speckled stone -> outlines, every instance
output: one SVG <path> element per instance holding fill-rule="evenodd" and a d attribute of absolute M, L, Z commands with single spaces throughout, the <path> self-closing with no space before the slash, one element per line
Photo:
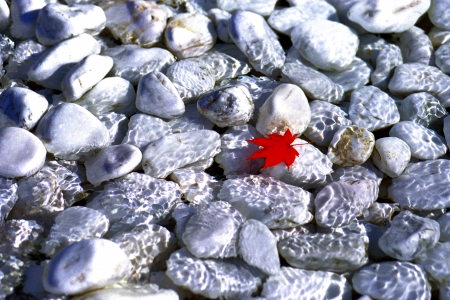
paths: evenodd
<path fill-rule="evenodd" d="M 392 178 L 398 177 L 404 170 L 409 162 L 411 157 L 411 151 L 409 146 L 402 140 L 398 138 L 394 137 L 387 137 L 385 138 L 381 138 L 376 140 L 374 149 L 371 157 L 374 164 L 384 173 Z"/>

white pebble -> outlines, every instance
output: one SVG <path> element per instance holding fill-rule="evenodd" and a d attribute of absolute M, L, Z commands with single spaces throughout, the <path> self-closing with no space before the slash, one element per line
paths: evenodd
<path fill-rule="evenodd" d="M 10 5 L 12 23 L 11 26 L 11 35 L 16 38 L 22 39 L 26 39 L 35 37 L 35 32 L 36 24 L 39 12 L 49 1 L 41 0 L 16 0 L 11 2 L 11 7 Z"/>
<path fill-rule="evenodd" d="M 374 149 L 371 157 L 373 162 L 382 172 L 386 174 L 392 178 L 397 177 L 403 172 L 410 160 L 411 156 L 411 151 L 408 145 L 402 140 L 398 138 L 394 137 L 387 137 L 376 140 Z"/>

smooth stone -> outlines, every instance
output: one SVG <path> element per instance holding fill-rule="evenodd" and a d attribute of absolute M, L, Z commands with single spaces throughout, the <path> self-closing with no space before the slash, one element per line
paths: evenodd
<path fill-rule="evenodd" d="M 124 44 L 135 44 L 144 48 L 149 48 L 158 42 L 162 40 L 163 33 L 166 26 L 167 16 L 165 10 L 156 3 L 139 0 L 120 0 L 102 4 L 106 17 L 106 26 L 115 38 L 120 40 Z"/>
<path fill-rule="evenodd" d="M 299 156 L 290 167 L 289 169 L 283 164 L 278 165 L 264 169 L 261 173 L 264 174 L 269 175 L 279 180 L 289 184 L 301 187 L 304 189 L 316 188 L 325 185 L 327 180 L 327 176 L 333 172 L 332 167 L 333 164 L 328 157 L 317 148 L 310 144 L 306 145 L 307 141 L 297 138 L 293 144 L 306 144 L 300 146 L 293 146 L 299 154 Z"/>
<path fill-rule="evenodd" d="M 338 22 L 336 10 L 331 4 L 323 0 L 319 0 L 315 1 L 298 1 L 295 6 L 284 8 L 278 8 L 273 11 L 268 19 L 268 22 L 272 28 L 286 35 L 290 35 L 294 27 L 301 24 L 301 23 L 311 19 L 324 19 Z"/>
<path fill-rule="evenodd" d="M 435 60 L 436 66 L 440 68 L 443 73 L 450 74 L 450 43 L 448 43 L 441 45 L 435 52 Z"/>
<path fill-rule="evenodd" d="M 213 201 L 217 199 L 217 195 L 220 189 L 222 183 L 214 179 L 214 177 L 202 171 L 198 171 L 189 169 L 180 169 L 175 171 L 170 175 L 170 179 L 175 182 L 179 185 L 182 191 L 183 195 L 183 199 L 187 200 L 190 203 L 197 205 L 205 204 Z"/>
<path fill-rule="evenodd" d="M 448 254 L 450 250 L 450 243 L 440 243 L 438 242 L 435 246 L 430 248 L 419 257 L 415 259 L 416 264 L 417 263 L 427 271 L 427 273 L 431 275 L 432 279 L 436 282 L 441 286 L 450 285 L 450 260 Z M 443 299 L 442 295 L 439 299 Z"/>
<path fill-rule="evenodd" d="M 394 137 L 384 137 L 376 140 L 374 149 L 371 157 L 373 162 L 381 171 L 387 175 L 392 178 L 398 177 L 404 170 L 409 162 L 411 158 L 411 151 L 409 146 L 402 140 L 398 138 Z"/>
<path fill-rule="evenodd" d="M 32 39 L 29 39 L 16 44 L 13 55 L 10 58 L 8 64 L 5 68 L 6 72 L 5 76 L 10 79 L 20 79 L 24 81 L 28 80 L 28 71 L 40 57 L 40 56 L 49 48 L 45 46 Z"/>
<path fill-rule="evenodd" d="M 250 175 L 231 178 L 224 182 L 217 196 L 220 200 L 228 202 L 244 216 L 248 219 L 254 219 L 261 222 L 271 229 L 278 228 L 292 228 L 310 222 L 313 217 L 309 210 L 312 210 L 313 202 L 313 198 L 312 194 L 299 187 L 287 184 L 266 175 Z"/>
<path fill-rule="evenodd" d="M 450 1 L 448 0 L 432 0 L 430 6 L 428 10 L 428 16 L 430 20 L 435 26 L 446 30 L 450 30 Z"/>
<path fill-rule="evenodd" d="M 317 68 L 330 71 L 342 71 L 348 68 L 354 59 L 358 48 L 359 41 L 357 35 L 346 26 L 339 23 L 327 20 L 311 20 L 303 23 L 294 28 L 291 33 L 291 37 L 293 44 L 302 55 L 305 58 L 316 66 Z"/>
<path fill-rule="evenodd" d="M 253 101 L 249 92 L 245 86 L 241 86 L 237 86 L 225 87 L 217 89 L 211 92 L 206 93 L 201 96 L 197 102 L 197 108 L 202 115 L 219 127 L 224 127 L 245 125 L 250 119 L 253 113 L 254 107 Z"/>
<path fill-rule="evenodd" d="M 7 28 L 10 23 L 10 9 L 6 1 L 5 0 L 1 0 L 3 1 L 0 1 L 0 29 L 2 32 Z"/>
<path fill-rule="evenodd" d="M 10 14 L 12 22 L 11 25 L 11 35 L 16 38 L 21 39 L 26 39 L 35 37 L 35 32 L 39 11 L 49 3 L 56 1 L 49 0 L 51 1 L 41 0 L 17 0 L 11 1 L 10 10 Z"/>
<path fill-rule="evenodd" d="M 57 215 L 48 235 L 46 239 L 41 244 L 41 249 L 40 251 L 50 257 L 52 257 L 61 250 L 73 243 L 86 239 L 93 238 L 100 238 L 108 231 L 109 221 L 104 214 L 89 208 L 81 206 L 75 206 L 73 207 L 69 207 Z"/>
<path fill-rule="evenodd" d="M 324 74 L 312 68 L 308 67 L 297 61 L 287 62 L 283 67 L 281 81 L 291 83 L 299 86 L 309 99 L 321 100 L 336 104 L 341 102 L 344 98 L 344 91 L 343 87 L 335 83 Z"/>
<path fill-rule="evenodd" d="M 181 116 L 177 118 L 173 119 L 168 122 L 169 125 L 172 130 L 172 133 L 177 133 L 186 132 L 205 129 L 210 130 L 214 127 L 214 123 L 209 120 L 200 114 L 197 108 L 197 103 L 189 103 L 185 105 L 185 113 Z"/>
<path fill-rule="evenodd" d="M 271 14 L 274 9 L 275 5 L 277 1 L 275 0 L 244 0 L 240 1 L 226 0 L 217 0 L 217 6 L 221 9 L 229 12 L 242 11 L 247 11 L 255 13 L 263 16 L 267 16 Z"/>
<path fill-rule="evenodd" d="M 182 237 L 183 242 L 192 254 L 198 258 L 219 258 L 236 257 L 237 255 L 239 232 L 239 228 L 244 222 L 245 218 L 241 213 L 228 203 L 224 201 L 217 201 L 205 204 L 199 207 L 195 215 L 192 216 L 186 224 L 185 230 Z"/>
<path fill-rule="evenodd" d="M 151 283 L 141 284 L 137 284 L 125 283 L 127 284 L 122 284 L 108 287 L 98 290 L 85 293 L 79 296 L 73 297 L 73 300 L 111 300 L 109 299 L 122 300 L 136 299 L 145 300 L 178 300 L 179 298 L 178 294 L 174 290 L 159 288 L 158 285 Z"/>
<path fill-rule="evenodd" d="M 133 172 L 105 184 L 103 190 L 96 195 L 87 203 L 87 207 L 97 210 L 107 216 L 110 222 L 110 227 L 105 236 L 109 238 L 117 234 L 129 232 L 138 226 L 143 225 L 167 223 L 168 220 L 171 219 L 170 215 L 176 206 L 181 204 L 181 191 L 178 184 L 165 180 L 157 179 L 145 174 Z"/>
<path fill-rule="evenodd" d="M 215 84 L 215 76 L 214 72 L 205 62 L 191 59 L 184 59 L 173 64 L 167 69 L 166 75 L 173 84 L 178 92 L 182 100 L 186 103 L 192 100 L 196 100 L 201 95 L 213 89 Z"/>
<path fill-rule="evenodd" d="M 345 71 L 321 71 L 336 84 L 341 86 L 345 92 L 351 91 L 359 87 L 366 85 L 370 80 L 371 74 L 373 69 L 370 65 L 359 58 L 355 56 L 355 58 Z"/>
<path fill-rule="evenodd" d="M 97 118 L 104 124 L 108 131 L 110 137 L 111 145 L 117 145 L 121 143 L 127 133 L 129 120 L 124 114 L 117 114 L 113 112 L 97 115 Z"/>
<path fill-rule="evenodd" d="M 290 129 L 293 135 L 297 134 L 300 135 L 305 131 L 311 119 L 311 112 L 308 100 L 302 90 L 296 85 L 286 83 L 280 85 L 274 89 L 271 95 L 264 103 L 259 110 L 258 120 L 255 127 L 261 134 L 266 135 L 274 133 L 281 134 Z"/>
<path fill-rule="evenodd" d="M 334 135 L 340 127 L 353 125 L 352 123 L 347 117 L 349 115 L 338 106 L 321 100 L 314 100 L 309 103 L 311 111 L 311 120 L 307 128 L 303 134 L 304 136 L 316 144 L 320 146 L 328 147 Z"/>
<path fill-rule="evenodd" d="M 285 60 L 285 55 L 277 36 L 269 26 L 262 16 L 249 11 L 238 11 L 233 14 L 229 21 L 228 28 L 231 37 L 240 50 L 247 56 L 251 65 L 258 71 L 270 77 L 277 77 L 280 73 Z"/>
<path fill-rule="evenodd" d="M 249 140 L 262 137 L 262 135 L 251 125 L 247 124 L 242 126 L 234 126 L 227 129 L 224 134 L 221 135 L 221 152 L 216 155 L 214 159 L 217 164 L 222 168 L 225 176 L 231 175 L 250 174 L 258 174 L 259 170 L 264 166 L 264 159 L 258 159 L 246 160 L 249 157 L 259 149 L 259 146 L 252 143 L 246 142 Z"/>
<path fill-rule="evenodd" d="M 417 92 L 426 92 L 431 94 L 438 98 L 441 103 L 444 107 L 450 107 L 450 77 L 445 74 L 438 68 L 417 63 L 405 63 L 395 68 L 394 74 L 388 85 L 389 89 L 393 94 L 406 95 Z"/>
<path fill-rule="evenodd" d="M 446 213 L 439 217 L 440 218 L 436 221 L 439 223 L 440 231 L 440 239 L 438 239 L 442 242 L 450 242 L 450 213 Z"/>
<path fill-rule="evenodd" d="M 48 152 L 52 153 L 55 157 L 60 159 L 75 160 L 90 156 L 109 145 L 110 141 L 109 137 L 109 133 L 105 126 L 93 115 L 88 111 L 79 105 L 70 103 L 63 103 L 51 109 L 41 120 L 36 129 L 36 135 L 44 144 Z"/>
<path fill-rule="evenodd" d="M 0 176 L 11 178 L 29 176 L 34 174 L 43 167 L 47 152 L 42 142 L 33 134 L 22 128 L 10 127 L 0 128 Z"/>
<path fill-rule="evenodd" d="M 120 144 L 122 145 L 109 146 L 101 150 L 101 151 L 87 159 L 84 164 L 86 168 L 86 175 L 89 182 L 96 186 L 100 185 L 100 183 L 126 175 L 135 169 L 140 163 L 142 159 L 142 153 L 137 147 L 127 144 Z"/>
<path fill-rule="evenodd" d="M 353 91 L 351 95 L 349 110 L 348 112 L 349 118 L 354 124 L 360 128 L 364 128 L 370 131 L 386 128 L 399 122 L 400 120 L 400 116 L 395 101 L 385 93 L 378 88 L 373 86 L 362 86 Z"/>
<path fill-rule="evenodd" d="M 217 132 L 210 130 L 198 130 L 193 132 L 179 133 L 165 136 L 149 144 L 143 154 L 143 158 L 142 165 L 145 173 L 158 178 L 164 178 L 175 170 L 197 161 L 214 157 L 220 150 L 220 137 Z"/>
<path fill-rule="evenodd" d="M 418 257 L 428 249 L 433 248 L 439 240 L 440 231 L 439 228 L 439 224 L 435 221 L 430 219 L 417 216 L 408 211 L 403 211 L 394 218 L 390 224 L 390 228 L 381 236 L 378 242 L 380 248 L 389 256 L 398 260 L 405 261 L 410 261 Z"/>
<path fill-rule="evenodd" d="M 436 159 L 446 154 L 447 150 L 446 141 L 443 137 L 434 131 L 416 123 L 411 121 L 401 121 L 392 127 L 389 132 L 389 136 L 398 138 L 404 141 L 410 148 L 412 157 L 424 160 Z"/>
<path fill-rule="evenodd" d="M 61 84 L 65 75 L 67 74 L 74 65 L 87 56 L 100 53 L 100 44 L 92 37 L 88 34 L 84 33 L 77 36 L 54 45 L 51 49 L 42 55 L 31 68 L 28 72 L 28 79 L 47 88 L 61 90 Z"/>
<path fill-rule="evenodd" d="M 394 69 L 403 63 L 403 59 L 402 55 L 401 50 L 397 45 L 388 44 L 381 50 L 377 57 L 376 62 L 375 70 L 370 77 L 372 84 L 382 90 L 387 90 L 389 82 L 392 77 L 394 73 Z"/>
<path fill-rule="evenodd" d="M 358 2 L 360 1 L 358 0 L 325 0 L 329 3 L 335 7 L 340 21 L 343 24 L 351 28 L 358 34 L 366 34 L 367 32 L 362 26 L 357 23 L 354 22 L 349 19 L 348 13 L 351 7 Z M 294 5 L 299 1 L 303 1 L 301 0 L 287 0 Z"/>
<path fill-rule="evenodd" d="M 201 14 L 182 13 L 174 16 L 168 21 L 164 34 L 165 38 L 165 43 L 168 48 L 174 55 L 180 59 L 199 56 L 213 47 L 216 41 L 217 35 L 213 23 L 208 17 Z"/>
<path fill-rule="evenodd" d="M 340 166 L 354 166 L 362 164 L 367 161 L 372 153 L 375 142 L 375 137 L 370 131 L 364 128 L 361 128 L 355 125 L 349 126 L 342 126 L 335 134 L 328 148 L 328 153 L 327 155 L 331 162 Z"/>
<path fill-rule="evenodd" d="M 142 76 L 151 72 L 157 71 L 162 73 L 166 72 L 167 68 L 175 62 L 175 57 L 167 50 L 162 48 L 154 47 L 147 49 L 148 48 L 143 48 L 137 45 L 122 45 L 104 50 L 101 54 L 112 57 L 114 61 L 114 65 L 109 74 L 111 76 L 116 76 L 121 77 L 131 82 L 132 85 L 138 85 L 139 81 Z"/>
<path fill-rule="evenodd" d="M 280 272 L 271 276 L 265 281 L 261 294 L 266 300 L 287 299 L 297 300 L 318 299 L 325 299 L 331 297 L 338 299 L 351 299 L 352 289 L 346 278 L 342 275 L 337 274 L 333 272 L 321 271 L 316 271 L 306 270 L 288 267 L 282 267 Z"/>
<path fill-rule="evenodd" d="M 281 256 L 292 266 L 302 269 L 329 271 L 338 273 L 342 273 L 355 270 L 366 264 L 368 258 L 366 248 L 369 242 L 368 238 L 365 234 L 353 233 L 325 233 L 303 234 L 292 236 L 278 242 L 278 250 Z"/>
<path fill-rule="evenodd" d="M 450 30 L 447 30 L 436 27 L 432 27 L 430 31 L 428 32 L 428 36 L 430 39 L 432 43 L 435 48 L 439 47 L 444 44 L 450 41 Z"/>
<path fill-rule="evenodd" d="M 211 20 L 214 23 L 217 35 L 218 38 L 225 43 L 233 43 L 233 40 L 232 40 L 228 31 L 228 22 L 232 15 L 230 13 L 223 10 L 217 8 L 213 8 L 208 12 L 208 16 Z"/>
<path fill-rule="evenodd" d="M 97 35 L 104 29 L 106 22 L 106 17 L 104 11 L 98 6 L 89 4 L 87 5 L 79 5 L 77 4 L 70 6 L 57 3 L 50 3 L 40 10 L 38 16 L 36 26 L 36 36 L 39 42 L 44 45 L 53 45 L 62 41 L 78 35 L 84 33 L 92 35 Z"/>
<path fill-rule="evenodd" d="M 107 77 L 98 82 L 95 86 L 80 98 L 73 102 L 78 105 L 83 107 L 94 115 L 99 115 L 112 112 L 123 114 L 128 117 L 132 115 L 136 112 L 135 102 L 136 94 L 135 89 L 129 81 L 119 77 Z"/>
<path fill-rule="evenodd" d="M 176 206 L 172 212 L 172 216 L 176 223 L 175 227 L 173 232 L 175 233 L 177 239 L 177 243 L 179 247 L 186 247 L 182 239 L 182 234 L 183 236 L 186 226 L 186 225 L 190 218 L 197 213 L 198 207 L 199 206 L 193 205 L 188 205 L 184 203 L 180 203 L 182 204 Z"/>
<path fill-rule="evenodd" d="M 422 29 L 414 26 L 407 31 L 394 35 L 394 38 L 398 38 L 398 44 L 401 49 L 404 63 L 420 63 L 426 65 L 434 65 L 433 59 L 434 61 L 433 53 L 434 51 L 433 46 L 429 38 Z"/>
<path fill-rule="evenodd" d="M 355 219 L 361 215 L 375 202 L 378 196 L 378 185 L 377 181 L 371 180 L 353 180 L 345 179 L 330 183 L 318 192 L 315 198 L 315 219 L 318 226 L 329 228 L 342 227 L 350 224 Z"/>
<path fill-rule="evenodd" d="M 167 262 L 167 269 L 166 274 L 175 284 L 191 291 L 196 294 L 209 298 L 220 298 L 229 300 L 236 299 L 240 299 L 253 294 L 261 287 L 263 275 L 259 272 L 241 260 L 237 259 L 199 259 L 192 255 L 185 247 L 172 254 Z"/>
<path fill-rule="evenodd" d="M 448 160 L 438 159 L 411 163 L 399 177 L 393 179 L 391 185 L 388 190 L 389 198 L 401 205 L 399 206 L 420 210 L 425 210 L 442 209 L 450 205 L 449 197 L 450 191 L 448 187 L 450 180 L 450 163 Z"/>
<path fill-rule="evenodd" d="M 107 75 L 113 65 L 113 59 L 107 56 L 95 55 L 89 55 L 76 64 L 65 76 L 61 84 L 61 89 L 66 100 L 70 101 L 74 101 L 80 98 Z"/>
<path fill-rule="evenodd" d="M 138 85 L 136 99 L 136 106 L 138 110 L 144 113 L 167 119 L 172 119 L 181 116 L 185 111 L 185 106 L 177 90 L 173 84 L 163 73 L 155 71 L 142 76 Z"/>
<path fill-rule="evenodd" d="M 367 295 L 374 299 L 398 300 L 417 299 L 431 299 L 431 293 L 429 284 L 424 270 L 419 266 L 415 264 L 407 262 L 387 261 L 388 262 L 375 263 L 361 269 L 353 275 L 352 281 L 353 287 L 357 292 L 363 295 Z"/>
<path fill-rule="evenodd" d="M 0 127 L 17 127 L 29 130 L 33 129 L 37 124 L 48 108 L 48 102 L 46 98 L 29 89 L 20 87 L 12 87 L 3 91 L 0 96 Z"/>
<path fill-rule="evenodd" d="M 280 271 L 280 262 L 277 247 L 277 242 L 275 237 L 268 228 L 268 227 L 259 221 L 255 220 L 248 220 L 243 223 L 239 234 L 238 251 L 246 263 L 257 268 L 268 275 L 273 275 Z"/>
<path fill-rule="evenodd" d="M 131 263 L 124 251 L 116 244 L 108 240 L 102 239 L 87 239 L 72 244 L 64 249 L 51 259 L 44 272 L 43 277 L 44 286 L 47 291 L 58 294 L 74 295 L 104 287 L 122 281 L 128 277 L 131 269 Z"/>
<path fill-rule="evenodd" d="M 390 0 L 378 0 L 374 1 L 368 0 L 364 0 L 355 2 L 348 12 L 348 19 L 360 25 L 369 32 L 374 33 L 384 33 L 403 32 L 410 29 L 417 21 L 428 9 L 430 6 L 430 0 L 421 0 L 415 1 L 407 0 L 391 3 Z"/>
<path fill-rule="evenodd" d="M 128 256 L 132 264 L 133 268 L 131 272 L 132 275 L 128 282 L 145 282 L 149 280 L 151 275 L 150 273 L 151 269 L 156 270 L 161 267 L 157 265 L 165 265 L 166 260 L 167 260 L 176 247 L 176 240 L 173 234 L 169 230 L 162 226 L 154 224 L 141 224 L 128 231 L 121 232 L 114 235 L 110 240 L 119 245 L 125 252 Z"/>
<path fill-rule="evenodd" d="M 442 130 L 442 120 L 448 113 L 445 108 L 441 105 L 440 101 L 430 94 L 425 92 L 421 92 L 419 93 L 415 93 L 408 96 L 400 102 L 399 113 L 400 113 L 401 121 L 412 121 L 420 125 L 434 129 L 435 128 L 439 128 L 439 130 Z"/>
<path fill-rule="evenodd" d="M 164 136 L 171 134 L 171 129 L 169 125 L 165 122 L 162 119 L 144 114 L 134 114 L 130 119 L 128 126 L 128 130 L 125 137 L 122 141 L 123 144 L 129 144 L 137 147 L 143 153 L 147 147 L 151 142 L 155 141 Z"/>

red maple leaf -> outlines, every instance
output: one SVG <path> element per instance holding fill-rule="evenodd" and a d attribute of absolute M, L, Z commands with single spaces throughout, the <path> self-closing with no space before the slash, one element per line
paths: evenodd
<path fill-rule="evenodd" d="M 292 135 L 291 131 L 288 128 L 283 136 L 277 133 L 269 134 L 267 138 L 257 138 L 246 141 L 256 144 L 265 148 L 257 150 L 254 154 L 247 158 L 247 160 L 259 158 L 265 158 L 265 163 L 263 169 L 280 164 L 280 163 L 284 162 L 288 169 L 292 165 L 296 157 L 300 155 L 293 146 L 298 145 L 305 145 L 310 143 L 301 144 L 297 144 L 291 145 L 298 135 Z"/>

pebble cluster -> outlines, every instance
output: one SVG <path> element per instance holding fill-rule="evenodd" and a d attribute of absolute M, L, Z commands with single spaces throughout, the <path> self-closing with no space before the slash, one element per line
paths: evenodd
<path fill-rule="evenodd" d="M 450 0 L 151 0 L 0 0 L 0 299 L 80 300 L 85 299 L 235 299 L 252 300 L 349 299 L 450 299 L 450 155 Z M 299 155 L 289 168 L 283 163 L 263 169 L 264 158 L 246 160 L 260 148 L 247 140 L 285 133 L 288 129 L 299 137 L 293 143 Z"/>

